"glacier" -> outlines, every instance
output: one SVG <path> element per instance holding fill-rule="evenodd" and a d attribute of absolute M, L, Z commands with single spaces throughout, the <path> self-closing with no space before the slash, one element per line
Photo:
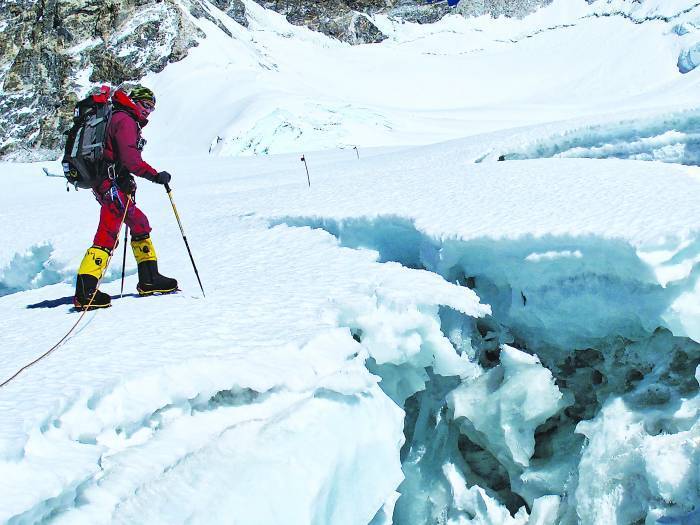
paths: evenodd
<path fill-rule="evenodd" d="M 376 24 L 390 38 L 382 44 L 350 47 L 289 23 L 249 1 L 250 30 L 221 16 L 233 39 L 207 19 L 196 22 L 206 37 L 185 59 L 143 79 L 158 92 L 159 107 L 147 129 L 147 160 L 173 173 L 173 191 L 208 297 L 202 297 L 163 189 L 142 182 L 137 202 L 149 215 L 163 270 L 178 277 L 182 293 L 145 299 L 132 294 L 137 278 L 133 259 L 126 259 L 126 295 L 119 297 L 120 261 L 113 260 L 102 287 L 115 297 L 112 309 L 87 314 L 78 331 L 59 349 L 0 389 L 0 523 L 157 523 L 479 525 L 696 523 L 700 506 L 700 287 L 698 283 L 700 174 L 697 152 L 698 70 L 678 71 L 677 57 L 694 37 L 695 2 L 554 2 L 522 20 L 448 17 L 435 24 L 418 25 L 377 17 Z M 0 163 L 0 382 L 52 346 L 70 329 L 73 277 L 97 214 L 89 192 L 66 192 L 61 180 L 44 177 L 41 167 L 59 173 L 59 163 Z M 307 185 L 301 153 L 307 158 L 312 186 Z"/>

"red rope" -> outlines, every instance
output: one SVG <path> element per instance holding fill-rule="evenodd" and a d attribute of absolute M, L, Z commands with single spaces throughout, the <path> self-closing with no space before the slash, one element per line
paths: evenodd
<path fill-rule="evenodd" d="M 67 340 L 84 317 L 92 304 L 97 292 L 99 286 L 103 278 L 112 259 L 112 255 L 118 244 L 119 240 L 119 234 L 124 223 L 128 210 L 128 208 L 131 203 L 131 195 L 127 195 L 127 202 L 124 214 L 120 223 L 119 230 L 116 241 L 108 258 L 105 269 L 97 283 L 96 287 L 88 304 L 72 327 L 52 348 L 31 362 L 23 366 L 9 378 L 0 384 L 0 389 L 12 381 L 23 372 L 46 357 L 58 348 Z"/>

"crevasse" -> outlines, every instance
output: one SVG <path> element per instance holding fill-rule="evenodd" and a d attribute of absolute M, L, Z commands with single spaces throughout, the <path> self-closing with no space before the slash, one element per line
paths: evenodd
<path fill-rule="evenodd" d="M 553 237 L 491 240 L 432 239 L 417 230 L 410 221 L 396 216 L 339 220 L 291 217 L 280 221 L 292 226 L 309 226 L 330 232 L 346 247 L 375 250 L 379 261 L 425 269 L 473 290 L 491 309 L 491 315 L 470 316 L 451 308 L 419 309 L 436 323 L 440 333 L 414 323 L 413 307 L 377 302 L 375 316 L 364 309 L 347 309 L 339 322 L 350 327 L 356 339 L 369 351 L 368 369 L 382 378 L 380 386 L 405 412 L 405 443 L 400 455 L 405 478 L 393 511 L 393 524 L 653 523 L 662 517 L 666 523 L 684 523 L 700 503 L 698 468 L 700 461 L 699 386 L 700 345 L 677 328 L 690 325 L 673 306 L 679 295 L 693 293 L 697 273 L 693 265 L 680 277 L 660 284 L 662 272 L 648 263 L 649 255 L 623 241 L 590 237 Z M 675 265 L 684 255 L 692 261 L 694 240 L 668 262 Z M 383 523 L 386 509 L 372 523 Z"/>

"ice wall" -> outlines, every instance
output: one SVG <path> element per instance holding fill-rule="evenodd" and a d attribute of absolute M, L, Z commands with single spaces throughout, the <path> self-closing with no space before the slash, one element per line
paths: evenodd
<path fill-rule="evenodd" d="M 37 288 L 62 281 L 65 276 L 62 268 L 51 259 L 53 249 L 50 243 L 33 245 L 23 253 L 17 253 L 6 267 L 0 269 L 0 297 L 23 290 Z"/>
<path fill-rule="evenodd" d="M 693 109 L 661 116 L 623 120 L 612 122 L 574 127 L 553 135 L 526 142 L 503 153 L 500 160 L 519 160 L 541 158 L 613 158 L 676 163 L 695 166 L 700 165 L 700 110 Z"/>

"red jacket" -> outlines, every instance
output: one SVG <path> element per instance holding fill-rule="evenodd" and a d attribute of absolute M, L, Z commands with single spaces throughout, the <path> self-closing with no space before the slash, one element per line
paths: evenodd
<path fill-rule="evenodd" d="M 148 124 L 148 120 L 123 90 L 117 90 L 112 98 L 113 106 L 113 113 L 108 127 L 103 158 L 109 162 L 117 164 L 118 175 L 126 175 L 127 170 L 131 174 L 151 180 L 157 175 L 158 171 L 143 160 L 138 146 L 141 138 L 141 128 Z"/>

